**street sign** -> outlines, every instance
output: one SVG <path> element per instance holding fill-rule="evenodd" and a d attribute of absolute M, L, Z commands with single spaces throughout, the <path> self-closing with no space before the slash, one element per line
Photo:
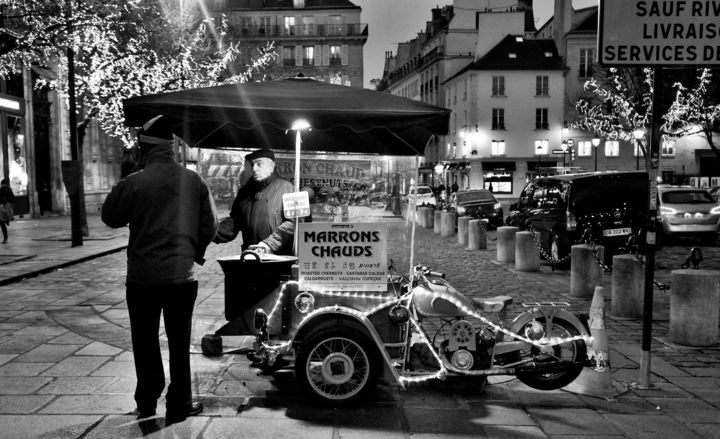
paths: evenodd
<path fill-rule="evenodd" d="M 553 149 L 552 152 L 554 154 L 564 154 L 567 152 L 561 149 Z"/>
<path fill-rule="evenodd" d="M 707 67 L 720 65 L 720 45 L 718 41 L 720 34 L 720 24 L 717 19 L 720 14 L 720 2 L 713 0 L 692 1 L 686 0 L 657 0 L 653 1 L 637 0 L 600 0 L 599 15 L 598 61 L 603 66 L 703 66 Z"/>
<path fill-rule="evenodd" d="M 572 147 L 574 144 L 574 140 L 572 139 L 567 139 L 567 143 L 568 147 Z"/>

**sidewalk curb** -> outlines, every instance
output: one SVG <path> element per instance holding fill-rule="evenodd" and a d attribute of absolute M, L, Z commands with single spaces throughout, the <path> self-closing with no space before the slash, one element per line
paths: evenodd
<path fill-rule="evenodd" d="M 57 264 L 50 265 L 46 267 L 3 279 L 0 280 L 0 286 L 3 286 L 22 281 L 26 279 L 31 278 L 70 266 L 85 262 L 94 259 L 118 252 L 127 249 L 127 244 L 107 250 L 100 251 L 65 262 Z"/>

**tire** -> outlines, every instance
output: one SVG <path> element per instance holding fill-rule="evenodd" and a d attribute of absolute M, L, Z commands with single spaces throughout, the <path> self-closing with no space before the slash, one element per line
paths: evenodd
<path fill-rule="evenodd" d="M 584 367 L 582 363 L 585 359 L 587 354 L 587 349 L 584 340 L 576 340 L 554 346 L 552 355 L 541 356 L 533 362 L 539 366 L 551 366 L 557 356 L 562 361 L 570 363 L 550 373 L 526 371 L 518 371 L 516 375 L 519 380 L 530 387 L 541 390 L 554 390 L 566 386 L 575 380 Z M 556 317 L 552 321 L 551 334 L 545 336 L 553 337 L 568 338 L 580 335 L 579 329 L 564 319 Z M 517 361 L 541 354 L 536 346 L 516 352 Z M 545 318 L 538 318 L 537 321 L 545 325 Z"/>
<path fill-rule="evenodd" d="M 346 327 L 336 327 L 321 331 L 308 337 L 300 346 L 295 368 L 295 372 L 302 388 L 315 400 L 322 403 L 337 406 L 349 405 L 366 397 L 368 392 L 376 386 L 380 370 L 380 358 L 376 347 L 368 337 L 356 330 Z"/>

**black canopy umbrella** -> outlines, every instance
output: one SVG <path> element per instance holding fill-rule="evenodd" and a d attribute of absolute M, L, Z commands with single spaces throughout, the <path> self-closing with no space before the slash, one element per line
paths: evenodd
<path fill-rule="evenodd" d="M 302 133 L 302 150 L 393 155 L 422 155 L 426 144 L 433 134 L 447 134 L 450 110 L 384 93 L 330 84 L 306 78 L 294 78 L 281 80 L 220 86 L 130 98 L 123 101 L 126 123 L 130 126 L 140 126 L 153 117 L 161 114 L 169 118 L 174 132 L 190 146 L 206 148 L 250 148 L 265 147 L 281 150 L 293 150 L 296 146 L 296 137 L 289 132 L 296 120 L 303 119 L 309 123 L 311 129 Z"/>

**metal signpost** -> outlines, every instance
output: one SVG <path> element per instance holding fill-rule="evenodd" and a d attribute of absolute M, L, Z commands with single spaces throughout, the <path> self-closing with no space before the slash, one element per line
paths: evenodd
<path fill-rule="evenodd" d="M 646 157 L 649 179 L 644 298 L 642 346 L 640 369 L 640 386 L 646 388 L 651 387 L 650 377 L 651 343 L 656 234 L 655 229 L 657 182 L 659 164 L 661 115 L 662 107 L 660 90 L 663 82 L 663 67 L 708 67 L 720 65 L 720 47 L 717 43 L 717 37 L 720 26 L 717 22 L 720 6 L 719 2 L 679 0 L 649 1 L 638 0 L 600 0 L 599 8 L 598 60 L 601 65 L 619 67 L 654 67 L 651 133 L 649 141 L 649 153 Z"/>

